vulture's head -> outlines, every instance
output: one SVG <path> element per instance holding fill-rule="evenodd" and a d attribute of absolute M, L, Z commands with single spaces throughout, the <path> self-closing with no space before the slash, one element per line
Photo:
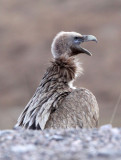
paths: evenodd
<path fill-rule="evenodd" d="M 84 53 L 91 56 L 92 55 L 91 52 L 90 52 L 86 49 L 81 47 L 82 42 L 93 41 L 97 42 L 97 40 L 95 36 L 91 35 L 82 35 L 78 33 L 74 32 L 65 32 L 61 31 L 63 32 L 58 33 L 54 39 L 51 47 L 52 55 L 53 53 L 54 58 L 58 58 L 62 56 L 68 56 L 66 57 L 74 56 L 78 54 Z"/>

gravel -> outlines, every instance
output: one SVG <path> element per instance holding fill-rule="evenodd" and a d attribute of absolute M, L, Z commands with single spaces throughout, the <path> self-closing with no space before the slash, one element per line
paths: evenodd
<path fill-rule="evenodd" d="M 88 160 L 92 159 L 97 160 L 108 160 L 106 159 L 115 160 L 121 160 L 121 128 L 114 128 L 113 129 L 111 125 L 107 125 L 103 126 L 98 129 L 78 129 L 56 130 L 46 130 L 42 131 L 24 130 L 20 128 L 19 128 L 15 130 L 1 130 L 0 133 L 0 160 L 80 160 L 78 159 Z"/>

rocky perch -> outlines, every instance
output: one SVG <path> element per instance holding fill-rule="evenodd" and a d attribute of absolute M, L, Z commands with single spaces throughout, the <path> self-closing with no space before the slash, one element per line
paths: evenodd
<path fill-rule="evenodd" d="M 4 130 L 0 131 L 0 160 L 77 160 L 81 159 L 86 160 L 92 159 L 97 160 L 108 160 L 106 159 L 115 160 L 121 160 L 121 128 L 114 128 L 113 129 L 111 125 L 107 125 L 103 126 L 98 129 L 89 129 L 91 130 L 83 129 L 79 129 L 57 130 L 50 130 L 38 131 L 18 129 L 16 130 Z"/>

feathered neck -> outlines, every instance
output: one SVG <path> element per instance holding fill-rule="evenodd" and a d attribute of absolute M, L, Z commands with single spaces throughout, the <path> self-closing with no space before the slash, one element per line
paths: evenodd
<path fill-rule="evenodd" d="M 63 92 L 72 88 L 74 89 L 73 84 L 74 81 L 76 77 L 77 77 L 81 74 L 83 70 L 80 64 L 75 57 L 66 57 L 62 56 L 58 58 L 53 60 L 51 63 L 50 68 L 49 66 L 40 83 L 40 85 L 41 90 L 44 94 L 44 92 L 48 92 L 54 89 L 57 90 L 61 91 L 62 90 Z"/>
<path fill-rule="evenodd" d="M 82 69 L 81 65 L 75 57 L 68 57 L 62 56 L 56 59 L 53 60 L 55 61 L 52 61 L 53 66 L 63 78 L 64 76 L 66 80 L 67 78 L 67 82 L 74 80 L 74 79 L 83 73 L 83 67 Z"/>

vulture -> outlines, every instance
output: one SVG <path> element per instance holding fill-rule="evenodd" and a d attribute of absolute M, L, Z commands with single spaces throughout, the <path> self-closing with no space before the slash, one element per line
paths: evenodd
<path fill-rule="evenodd" d="M 47 69 L 40 83 L 33 96 L 28 103 L 18 119 L 17 123 L 14 127 L 22 127 L 26 129 L 32 129 L 43 130 L 48 128 L 53 129 L 58 129 L 63 128 L 61 129 L 72 128 L 93 128 L 97 127 L 98 123 L 99 115 L 99 110 L 97 102 L 95 97 L 88 89 L 82 88 L 77 88 L 73 86 L 73 83 L 78 76 L 83 72 L 83 70 L 80 64 L 77 59 L 77 54 L 86 54 L 90 56 L 93 54 L 86 49 L 81 47 L 81 43 L 89 41 L 93 41 L 97 42 L 96 36 L 90 35 L 82 35 L 76 32 L 66 32 L 62 31 L 57 34 L 53 41 L 51 46 L 51 50 L 53 57 L 53 59 L 50 65 Z"/>

